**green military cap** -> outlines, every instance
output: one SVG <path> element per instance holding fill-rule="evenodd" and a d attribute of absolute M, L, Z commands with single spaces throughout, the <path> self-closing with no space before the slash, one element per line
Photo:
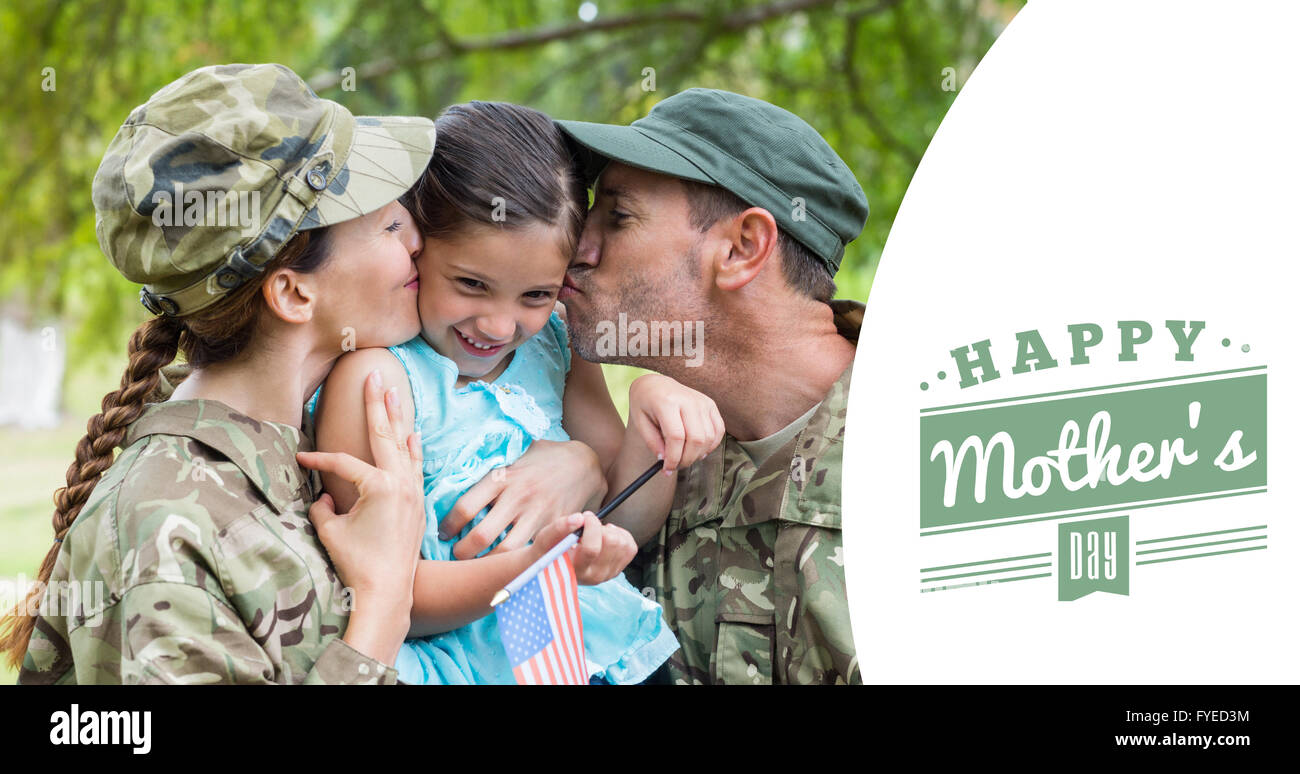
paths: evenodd
<path fill-rule="evenodd" d="M 609 159 L 651 171 L 725 188 L 747 204 L 768 209 L 782 229 L 821 258 L 832 275 L 838 270 L 845 246 L 860 234 L 869 212 L 864 192 L 851 171 L 815 129 L 793 113 L 761 100 L 721 90 L 692 88 L 657 103 L 647 116 L 625 126 L 562 120 L 557 122 L 561 129 L 592 154 L 583 159 L 590 182 Z"/>
<path fill-rule="evenodd" d="M 206 308 L 256 275 L 296 232 L 339 223 L 369 213 L 399 198 L 420 177 L 432 155 L 436 134 L 432 120 L 416 117 L 355 117 L 340 104 L 318 97 L 300 77 L 282 64 L 235 64 L 200 68 L 167 85 L 131 113 L 109 145 L 91 186 L 99 244 L 112 263 L 129 280 L 143 284 L 141 300 L 154 314 L 185 315 Z"/>

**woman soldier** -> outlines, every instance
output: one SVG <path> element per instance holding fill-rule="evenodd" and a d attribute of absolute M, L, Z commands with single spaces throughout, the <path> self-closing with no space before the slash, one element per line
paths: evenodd
<path fill-rule="evenodd" d="M 374 467 L 348 456 L 312 452 L 311 429 L 302 427 L 304 405 L 345 349 L 399 344 L 418 333 L 415 259 L 423 243 L 399 197 L 415 182 L 432 155 L 435 131 L 427 118 L 355 117 L 339 104 L 320 98 L 293 72 L 280 65 L 230 65 L 198 69 L 167 86 L 131 113 L 111 144 L 92 184 L 99 244 L 119 271 L 142 288 L 141 301 L 155 316 L 133 332 L 120 389 L 107 395 L 80 442 L 64 488 L 55 493 L 54 542 L 30 594 L 0 626 L 0 649 L 21 666 L 19 683 L 394 683 L 394 657 L 409 628 L 412 584 L 424 524 L 418 438 L 396 439 L 400 409 L 374 373 L 364 387 Z M 541 513 L 569 513 L 604 495 L 600 467 L 589 448 L 574 443 L 537 446 L 500 485 L 474 493 L 476 504 L 531 501 L 515 524 L 535 528 Z M 299 465 L 352 480 L 362 495 L 350 511 L 337 515 L 328 494 L 313 502 L 320 478 Z M 537 532 L 537 543 L 556 541 L 564 534 L 548 525 Z M 180 350 L 186 366 L 160 374 Z M 167 374 L 184 378 L 173 390 Z"/>

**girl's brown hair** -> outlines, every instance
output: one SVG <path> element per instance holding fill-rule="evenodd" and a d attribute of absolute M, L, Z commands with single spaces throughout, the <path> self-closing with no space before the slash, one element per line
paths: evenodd
<path fill-rule="evenodd" d="M 430 165 L 404 201 L 424 235 L 436 238 L 451 236 L 472 223 L 508 228 L 524 227 L 538 222 L 562 228 L 565 243 L 560 246 L 568 254 L 575 252 L 587 210 L 586 187 L 566 141 L 553 120 L 535 109 L 509 103 L 475 101 L 448 107 L 436 120 L 437 141 Z"/>
<path fill-rule="evenodd" d="M 114 451 L 122 444 L 129 426 L 142 415 L 147 402 L 159 400 L 160 369 L 172 363 L 179 349 L 191 370 L 227 360 L 242 352 L 254 336 L 262 309 L 261 282 L 251 281 L 243 284 L 217 303 L 191 315 L 178 318 L 159 316 L 145 322 L 134 331 L 128 343 L 128 362 L 119 389 L 105 395 L 100 412 L 88 421 L 86 435 L 77 443 L 75 459 L 66 473 L 66 485 L 54 493 L 55 510 L 53 516 L 54 542 L 40 566 L 36 585 L 0 623 L 0 651 L 12 669 L 20 666 L 34 629 L 37 610 L 54 568 L 61 544 L 101 477 L 114 461 Z M 328 257 L 328 229 L 301 232 L 294 236 L 266 266 L 263 276 L 282 267 L 308 274 L 320 268 Z"/>

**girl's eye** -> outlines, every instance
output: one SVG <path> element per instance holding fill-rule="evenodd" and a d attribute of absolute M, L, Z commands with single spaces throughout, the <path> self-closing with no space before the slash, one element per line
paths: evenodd
<path fill-rule="evenodd" d="M 539 300 L 548 300 L 554 297 L 554 292 L 545 290 L 539 290 L 537 291 L 529 291 L 524 294 L 527 298 Z"/>
<path fill-rule="evenodd" d="M 394 233 L 400 229 L 401 225 L 400 221 L 395 220 L 388 226 L 384 230 L 390 233 Z"/>
<path fill-rule="evenodd" d="M 480 289 L 484 287 L 483 283 L 481 281 L 470 278 L 462 277 L 457 280 L 464 286 L 471 289 Z"/>

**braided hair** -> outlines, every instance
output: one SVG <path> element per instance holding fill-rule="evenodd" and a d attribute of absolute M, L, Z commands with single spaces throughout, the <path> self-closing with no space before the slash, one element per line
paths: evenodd
<path fill-rule="evenodd" d="M 115 450 L 122 446 L 130 425 L 142 415 L 148 403 L 160 400 L 161 369 L 171 364 L 180 350 L 191 370 L 231 359 L 243 351 L 255 335 L 263 308 L 260 282 L 246 282 L 217 303 L 185 317 L 157 317 L 147 320 L 134 331 L 127 346 L 128 363 L 118 388 L 104 396 L 99 413 L 88 420 L 86 432 L 76 446 L 75 459 L 66 472 L 66 485 L 54 492 L 53 543 L 42 562 L 31 590 L 0 623 L 0 652 L 12 669 L 20 666 L 35 627 L 36 617 L 64 540 L 105 471 L 113 464 Z M 263 276 L 283 267 L 306 274 L 320 269 L 329 255 L 328 229 L 301 232 L 294 236 L 265 268 Z"/>

